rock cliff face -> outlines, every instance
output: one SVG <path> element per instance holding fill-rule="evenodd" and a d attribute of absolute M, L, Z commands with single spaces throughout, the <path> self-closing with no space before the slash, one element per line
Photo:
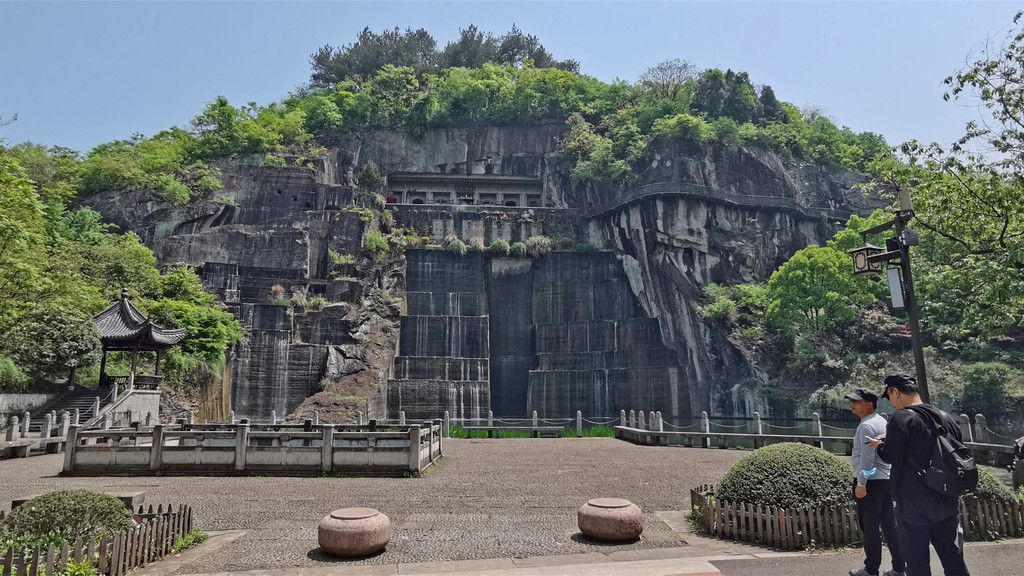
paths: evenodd
<path fill-rule="evenodd" d="M 163 263 L 200 266 L 205 282 L 244 319 L 250 335 L 230 356 L 231 407 L 239 417 L 267 418 L 270 411 L 308 416 L 315 409 L 349 414 L 356 409 L 381 415 L 401 409 L 418 417 L 437 417 L 444 408 L 469 418 L 488 411 L 519 417 L 534 409 L 554 417 L 589 409 L 591 415 L 616 414 L 619 409 L 659 410 L 678 415 L 768 412 L 753 393 L 763 379 L 754 363 L 732 344 L 724 327 L 700 318 L 695 311 L 701 284 L 762 280 L 800 248 L 826 241 L 851 214 L 866 214 L 879 205 L 856 190 L 856 174 L 788 161 L 766 151 L 724 148 L 654 139 L 638 166 L 637 182 L 570 186 L 571 164 L 556 151 L 563 126 L 551 125 L 434 130 L 419 139 L 394 131 L 369 132 L 328 141 L 329 152 L 311 167 L 261 167 L 240 159 L 221 162 L 226 188 L 215 197 L 172 208 L 143 191 L 99 195 L 86 202 L 123 229 L 137 232 Z M 407 203 L 387 206 L 396 224 L 430 237 L 522 241 L 535 234 L 611 249 L 602 253 L 561 252 L 534 260 L 496 259 L 421 252 L 409 252 L 408 275 L 405 255 L 377 262 L 362 252 L 363 234 L 380 226 L 380 220 L 344 208 L 353 202 L 354 175 L 371 159 L 385 175 L 403 173 L 403 187 L 420 178 L 436 188 L 456 177 L 472 178 L 473 186 L 455 184 L 450 200 L 469 189 L 474 199 L 503 198 L 513 184 L 530 183 L 541 195 L 536 207 Z M 345 301 L 319 311 L 272 306 L 272 299 L 295 295 Z M 354 264 L 332 265 L 330 253 L 352 255 Z"/>

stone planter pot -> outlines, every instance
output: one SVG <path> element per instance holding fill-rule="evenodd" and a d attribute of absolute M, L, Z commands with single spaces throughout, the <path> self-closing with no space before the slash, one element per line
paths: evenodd
<path fill-rule="evenodd" d="M 627 500 L 616 498 L 596 498 L 589 501 L 578 510 L 578 526 L 583 534 L 594 539 L 613 541 L 632 540 L 638 538 L 643 529 L 643 521 L 641 508 Z"/>
<path fill-rule="evenodd" d="M 318 526 L 318 542 L 323 550 L 332 556 L 351 557 L 366 556 L 383 550 L 390 540 L 391 530 L 389 518 L 375 509 L 369 508 L 347 508 L 336 510 L 321 520 Z"/>

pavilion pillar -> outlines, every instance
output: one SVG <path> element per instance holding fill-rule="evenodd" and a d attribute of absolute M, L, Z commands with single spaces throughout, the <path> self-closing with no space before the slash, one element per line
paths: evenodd
<path fill-rule="evenodd" d="M 101 359 L 100 374 L 100 382 L 101 386 L 104 382 L 105 376 L 105 367 L 107 356 L 107 350 L 104 346 Z"/>
<path fill-rule="evenodd" d="M 137 360 L 138 347 L 138 343 L 136 343 L 132 351 L 132 358 L 130 374 L 134 374 L 136 372 Z"/>
<path fill-rule="evenodd" d="M 154 374 L 158 376 L 160 373 L 160 362 L 162 354 L 162 350 L 161 349 L 157 349 L 156 353 L 156 357 L 155 370 Z"/>

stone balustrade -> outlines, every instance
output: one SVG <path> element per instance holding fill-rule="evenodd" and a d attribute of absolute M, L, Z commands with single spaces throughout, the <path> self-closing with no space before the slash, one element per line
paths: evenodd
<path fill-rule="evenodd" d="M 372 420 L 369 426 L 320 425 L 312 426 L 278 425 L 261 430 L 244 422 L 237 424 L 155 426 L 151 429 L 126 429 L 84 430 L 77 426 L 70 426 L 62 475 L 144 475 L 162 473 L 193 474 L 243 474 L 254 472 L 300 475 L 305 474 L 340 473 L 384 476 L 419 475 L 442 456 L 441 424 L 437 421 L 405 426 L 379 426 Z"/>

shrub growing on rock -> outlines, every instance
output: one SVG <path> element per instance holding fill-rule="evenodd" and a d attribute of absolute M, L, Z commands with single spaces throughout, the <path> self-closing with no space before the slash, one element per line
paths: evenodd
<path fill-rule="evenodd" d="M 510 249 L 508 242 L 502 239 L 495 240 L 489 247 L 489 250 L 492 254 L 502 256 L 508 256 Z"/>
<path fill-rule="evenodd" d="M 0 533 L 15 541 L 27 543 L 35 541 L 57 542 L 62 541 L 73 543 L 78 539 L 97 539 L 102 536 L 115 534 L 130 526 L 131 513 L 118 498 L 108 495 L 87 490 L 65 490 L 42 495 L 14 509 L 0 525 Z"/>
<path fill-rule="evenodd" d="M 836 506 L 848 504 L 852 499 L 851 490 L 852 466 L 843 459 L 824 450 L 808 445 L 796 443 L 780 443 L 761 448 L 746 456 L 729 469 L 715 493 L 716 498 L 726 501 L 784 507 L 821 506 Z"/>
<path fill-rule="evenodd" d="M 447 249 L 448 251 L 458 255 L 459 256 L 465 256 L 467 252 L 467 245 L 457 238 L 448 244 Z"/>
<path fill-rule="evenodd" d="M 529 255 L 534 258 L 538 258 L 549 254 L 552 250 L 552 241 L 548 238 L 544 236 L 531 236 L 526 243 L 526 250 Z"/>
<path fill-rule="evenodd" d="M 515 242 L 510 246 L 510 250 L 509 252 L 510 256 L 517 258 L 521 258 L 525 257 L 526 253 L 526 245 L 521 242 Z"/>

